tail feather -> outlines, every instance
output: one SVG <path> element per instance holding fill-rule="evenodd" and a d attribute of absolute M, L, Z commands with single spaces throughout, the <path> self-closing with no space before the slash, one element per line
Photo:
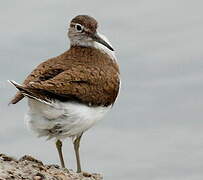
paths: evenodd
<path fill-rule="evenodd" d="M 15 86 L 17 89 L 21 91 L 21 90 L 23 87 L 23 86 L 12 80 L 8 80 L 8 82 Z"/>
<path fill-rule="evenodd" d="M 16 104 L 17 103 L 24 98 L 24 96 L 21 92 L 17 92 L 17 93 L 9 103 L 9 105 L 12 104 Z M 8 80 L 8 82 L 15 86 L 17 89 L 17 86 L 21 86 L 19 84 L 14 81 L 12 81 Z"/>
<path fill-rule="evenodd" d="M 49 105 L 51 104 L 48 100 L 42 99 L 38 96 L 37 95 L 33 90 L 29 88 L 19 84 L 14 81 L 8 81 L 13 85 L 20 91 L 20 95 L 17 94 L 11 101 L 9 104 L 14 104 L 18 102 L 20 100 L 25 96 L 29 97 L 30 98 L 34 99 L 47 104 Z"/>
<path fill-rule="evenodd" d="M 30 95 L 30 93 L 27 88 L 22 85 L 19 84 L 14 81 L 10 81 L 9 79 L 9 82 L 17 88 L 23 95 L 28 96 Z"/>
<path fill-rule="evenodd" d="M 9 105 L 12 104 L 16 104 L 17 103 L 24 98 L 24 95 L 22 93 L 18 92 L 17 93 L 12 99 L 9 103 Z"/>

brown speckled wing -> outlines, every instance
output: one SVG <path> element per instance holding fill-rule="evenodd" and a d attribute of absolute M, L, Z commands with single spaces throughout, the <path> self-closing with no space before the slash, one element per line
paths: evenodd
<path fill-rule="evenodd" d="M 68 53 L 66 52 L 61 55 L 57 57 L 52 58 L 42 63 L 35 68 L 27 77 L 24 81 L 23 84 L 25 86 L 30 82 L 42 80 L 42 81 L 46 79 L 52 78 L 56 75 L 61 72 L 65 69 L 65 66 L 62 64 L 61 63 L 65 57 L 65 53 L 66 54 Z M 24 95 L 20 92 L 18 92 L 12 99 L 9 104 L 15 104 L 17 103 L 24 98 Z"/>
<path fill-rule="evenodd" d="M 94 106 L 108 106 L 114 103 L 118 93 L 119 89 L 119 72 L 117 64 L 106 55 L 96 50 L 89 48 L 73 48 L 66 53 L 56 58 L 48 60 L 37 67 L 28 77 L 25 81 L 23 85 L 23 89 L 19 90 L 22 92 L 29 95 L 42 100 L 48 101 L 57 99 L 63 102 L 70 101 L 74 101 Z M 73 57 L 73 53 L 78 55 Z M 18 98 L 23 95 L 19 94 Z"/>
<path fill-rule="evenodd" d="M 44 100 L 51 99 L 49 100 L 57 99 L 61 101 L 75 101 L 86 104 L 96 106 L 100 105 L 107 106 L 114 102 L 118 92 L 119 79 L 117 77 L 111 78 L 104 75 L 109 72 L 103 72 L 99 69 L 95 67 L 82 66 L 78 66 L 67 70 L 59 74 L 53 78 L 45 81 L 34 82 L 27 85 L 27 89 L 32 92 L 35 92 L 35 96 L 41 95 L 38 97 Z"/>

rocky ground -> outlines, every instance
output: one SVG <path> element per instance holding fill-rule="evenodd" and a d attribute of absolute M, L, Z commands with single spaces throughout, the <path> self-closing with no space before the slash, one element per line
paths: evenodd
<path fill-rule="evenodd" d="M 15 159 L 11 157 L 7 156 L 3 154 L 0 154 L 0 180 L 101 180 L 103 179 L 101 175 L 97 174 L 81 173 L 76 173 L 70 170 L 64 169 L 56 165 L 44 165 L 41 161 L 37 160 L 30 156 L 24 156 L 18 160 Z"/>

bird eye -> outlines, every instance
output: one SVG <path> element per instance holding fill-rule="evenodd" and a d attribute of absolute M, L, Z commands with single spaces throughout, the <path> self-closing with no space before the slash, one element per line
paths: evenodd
<path fill-rule="evenodd" d="M 75 28 L 78 32 L 82 32 L 84 28 L 83 27 L 82 25 L 78 24 L 77 25 L 76 23 Z"/>

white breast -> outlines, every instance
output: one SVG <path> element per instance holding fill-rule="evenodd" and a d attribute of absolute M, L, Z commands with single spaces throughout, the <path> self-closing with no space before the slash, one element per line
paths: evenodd
<path fill-rule="evenodd" d="M 90 107 L 83 104 L 75 103 L 72 102 L 64 103 L 57 101 L 51 105 L 45 104 L 36 100 L 28 99 L 29 109 L 28 113 L 26 115 L 26 121 L 29 128 L 38 134 L 38 136 L 46 136 L 49 138 L 53 138 L 62 139 L 66 137 L 73 137 L 87 130 L 91 127 L 105 115 L 109 110 L 112 106 L 106 107 Z"/>

